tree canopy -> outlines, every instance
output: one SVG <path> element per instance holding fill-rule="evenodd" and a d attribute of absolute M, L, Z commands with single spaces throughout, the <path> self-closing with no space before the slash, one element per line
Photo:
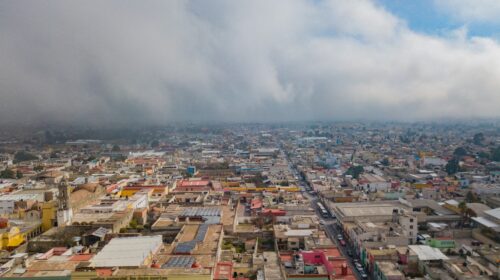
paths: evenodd
<path fill-rule="evenodd" d="M 450 175 L 452 175 L 460 171 L 459 160 L 455 158 L 454 158 L 450 160 L 449 160 L 445 167 L 446 172 Z"/>
<path fill-rule="evenodd" d="M 28 152 L 22 151 L 18 151 L 14 156 L 14 163 L 18 163 L 20 162 L 34 160 L 38 159 L 38 157 Z"/>
<path fill-rule="evenodd" d="M 466 149 L 462 147 L 459 147 L 454 150 L 454 156 L 458 157 L 462 157 L 466 155 L 467 155 L 467 151 Z"/>
<path fill-rule="evenodd" d="M 364 172 L 364 170 L 363 166 L 359 165 L 355 166 L 351 166 L 346 172 L 345 175 L 351 175 L 353 178 L 358 179 L 360 175 Z"/>
<path fill-rule="evenodd" d="M 491 151 L 491 160 L 496 161 L 500 161 L 500 146 L 497 147 Z"/>
<path fill-rule="evenodd" d="M 159 146 L 159 141 L 157 140 L 153 140 L 150 145 L 151 145 L 152 148 L 155 148 Z"/>
<path fill-rule="evenodd" d="M 484 134 L 482 133 L 476 133 L 473 138 L 473 143 L 476 145 L 482 145 L 484 140 L 485 140 Z"/>
<path fill-rule="evenodd" d="M 0 178 L 9 179 L 16 179 L 16 173 L 12 170 L 8 168 L 2 171 L 0 171 Z"/>

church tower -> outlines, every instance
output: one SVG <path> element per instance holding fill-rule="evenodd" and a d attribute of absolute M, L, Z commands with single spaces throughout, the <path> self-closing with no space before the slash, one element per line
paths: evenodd
<path fill-rule="evenodd" d="M 69 197 L 69 192 L 68 185 L 65 179 L 59 183 L 58 188 L 58 201 L 57 220 L 57 224 L 58 226 L 62 226 L 69 225 L 71 222 L 73 214 L 72 211 L 70 204 Z"/>

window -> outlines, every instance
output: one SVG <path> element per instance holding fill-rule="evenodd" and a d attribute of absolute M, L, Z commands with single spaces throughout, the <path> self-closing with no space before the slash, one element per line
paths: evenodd
<path fill-rule="evenodd" d="M 413 225 L 410 225 L 410 229 L 413 229 Z"/>
<path fill-rule="evenodd" d="M 410 220 L 410 223 L 413 223 L 414 221 L 414 219 L 412 217 Z"/>

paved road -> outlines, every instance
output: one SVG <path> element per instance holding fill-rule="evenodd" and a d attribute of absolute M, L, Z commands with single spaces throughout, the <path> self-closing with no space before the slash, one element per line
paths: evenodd
<path fill-rule="evenodd" d="M 347 252 L 348 249 L 354 253 L 354 250 L 347 245 L 343 247 L 339 242 L 337 238 L 338 234 L 341 234 L 341 229 L 337 225 L 336 219 L 330 218 L 326 219 L 322 217 L 319 209 L 317 205 L 318 199 L 317 195 L 312 195 L 307 192 L 304 187 L 308 184 L 299 178 L 299 185 L 302 190 L 302 194 L 309 200 L 313 209 L 315 209 L 316 213 L 319 219 L 325 221 L 324 225 L 324 229 L 327 235 L 338 248 L 341 253 L 346 259 L 348 264 L 355 275 L 357 279 L 363 279 L 358 271 L 355 267 L 353 261 L 355 257 L 350 257 Z"/>

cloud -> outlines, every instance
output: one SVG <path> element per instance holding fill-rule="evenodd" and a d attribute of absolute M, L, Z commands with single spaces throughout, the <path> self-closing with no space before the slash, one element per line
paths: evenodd
<path fill-rule="evenodd" d="M 434 0 L 434 1 L 438 8 L 449 14 L 456 19 L 468 23 L 472 22 L 487 23 L 500 23 L 500 1 L 494 0 Z"/>
<path fill-rule="evenodd" d="M 403 21 L 369 0 L 287 1 L 286 5 L 275 1 L 110 1 L 90 3 L 86 1 L 16 1 L 0 3 L 0 119 L 5 122 L 112 124 L 159 124 L 172 121 L 263 121 L 365 119 L 390 120 L 413 120 L 462 117 L 499 117 L 500 61 L 500 44 L 489 38 L 468 38 L 461 29 L 442 37 L 419 34 L 409 29 Z"/>

